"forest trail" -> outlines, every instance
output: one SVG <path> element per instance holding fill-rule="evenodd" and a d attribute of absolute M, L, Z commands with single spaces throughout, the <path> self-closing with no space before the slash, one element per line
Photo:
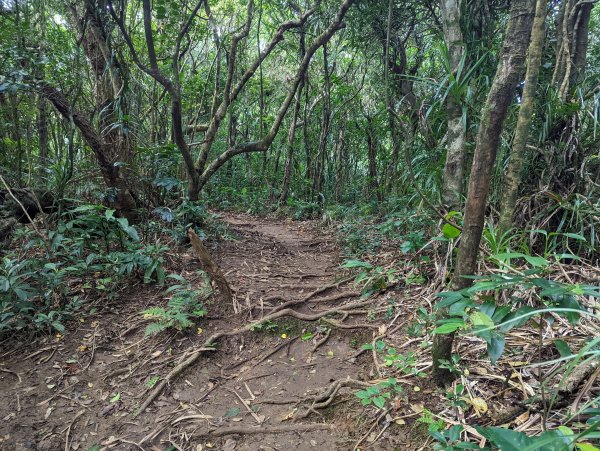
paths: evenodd
<path fill-rule="evenodd" d="M 97 305 L 97 311 L 79 318 L 65 335 L 39 339 L 25 348 L 13 348 L 14 342 L 4 342 L 1 349 L 0 384 L 3 400 L 0 409 L 0 449 L 29 450 L 82 449 L 128 449 L 162 450 L 166 449 L 275 450 L 283 449 L 314 450 L 350 449 L 375 418 L 365 417 L 365 410 L 345 408 L 358 405 L 352 391 L 342 387 L 336 398 L 322 398 L 331 405 L 323 414 L 309 408 L 335 382 L 350 379 L 364 381 L 373 379 L 372 358 L 359 350 L 377 334 L 377 326 L 365 319 L 370 309 L 340 312 L 345 328 L 331 327 L 329 323 L 285 317 L 265 324 L 256 330 L 219 340 L 215 352 L 204 353 L 193 365 L 173 380 L 141 416 L 131 417 L 157 382 L 212 333 L 236 329 L 263 317 L 284 302 L 305 300 L 292 307 L 302 315 L 314 315 L 325 310 L 360 301 L 356 290 L 339 268 L 339 253 L 333 236 L 318 229 L 314 223 L 259 219 L 244 215 L 227 214 L 222 217 L 234 237 L 210 249 L 236 294 L 235 306 L 207 305 L 208 316 L 199 323 L 199 330 L 187 333 L 168 332 L 144 338 L 145 323 L 140 312 L 149 306 L 165 304 L 164 295 L 158 288 L 141 284 L 126 289 L 109 307 Z M 170 253 L 172 270 L 192 280 L 199 267 L 188 249 Z M 386 433 L 377 444 L 385 446 Z M 401 437 L 396 434 L 393 440 L 396 446 Z"/>

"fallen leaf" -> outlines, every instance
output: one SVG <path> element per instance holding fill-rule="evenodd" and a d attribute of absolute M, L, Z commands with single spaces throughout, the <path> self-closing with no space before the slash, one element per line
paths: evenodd
<path fill-rule="evenodd" d="M 233 451 L 235 448 L 237 444 L 237 443 L 235 440 L 231 439 L 227 439 L 225 443 L 223 444 L 222 449 L 224 451 Z"/>
<path fill-rule="evenodd" d="M 475 411 L 481 414 L 485 414 L 488 410 L 488 407 L 486 402 L 483 398 L 477 397 L 475 397 L 469 401 L 470 403 L 473 407 Z"/>
<path fill-rule="evenodd" d="M 294 416 L 297 410 L 298 409 L 293 409 L 284 416 L 282 417 L 282 421 L 286 421 L 292 419 Z"/>
<path fill-rule="evenodd" d="M 417 404 L 410 404 L 411 411 L 412 409 L 414 413 L 419 413 L 423 412 L 424 408 L 424 405 L 420 403 L 415 403 Z"/>

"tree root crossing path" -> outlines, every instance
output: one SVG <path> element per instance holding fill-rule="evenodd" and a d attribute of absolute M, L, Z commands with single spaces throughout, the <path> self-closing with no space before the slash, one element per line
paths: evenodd
<path fill-rule="evenodd" d="M 116 300 L 107 300 L 73 321 L 65 334 L 37 338 L 27 346 L 16 347 L 10 340 L 1 344 L 0 384 L 3 400 L 0 406 L 0 448 L 45 450 L 70 449 L 175 449 L 269 450 L 290 449 L 351 449 L 360 435 L 356 427 L 357 418 L 364 414 L 352 392 L 370 385 L 379 370 L 368 352 L 360 349 L 381 333 L 381 326 L 370 320 L 386 306 L 385 294 L 364 299 L 352 282 L 352 277 L 340 269 L 340 254 L 333 236 L 319 229 L 314 222 L 259 219 L 245 215 L 223 214 L 229 237 L 208 249 L 235 293 L 233 302 L 224 306 L 217 296 L 206 304 L 207 314 L 192 332 L 171 330 L 147 338 L 143 333 L 147 323 L 141 312 L 151 306 L 163 306 L 168 298 L 163 288 L 141 284 L 124 288 Z M 191 249 L 184 246 L 167 254 L 169 270 L 201 284 L 200 266 Z M 362 418 L 363 425 L 374 420 Z"/>

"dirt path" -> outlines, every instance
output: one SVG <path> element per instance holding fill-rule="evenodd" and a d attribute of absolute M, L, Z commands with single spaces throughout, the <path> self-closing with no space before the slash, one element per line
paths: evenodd
<path fill-rule="evenodd" d="M 134 419 L 132 414 L 148 395 L 153 385 L 215 331 L 229 331 L 261 318 L 286 301 L 297 300 L 340 279 L 338 250 L 333 237 L 318 231 L 313 223 L 263 220 L 241 215 L 224 216 L 236 240 L 222 242 L 212 252 L 236 293 L 235 306 L 208 306 L 209 314 L 196 333 L 168 333 L 146 339 L 143 334 L 145 324 L 139 312 L 150 305 L 165 303 L 161 289 L 139 285 L 126 289 L 118 301 L 98 309 L 98 313 L 80 317 L 65 337 L 46 337 L 22 348 L 7 340 L 0 349 L 0 389 L 3 401 L 0 405 L 0 449 L 23 450 L 93 449 L 94 444 L 110 449 L 261 450 L 318 450 L 351 449 L 357 437 L 357 423 L 365 421 L 363 409 L 355 409 L 357 402 L 349 390 L 343 398 L 336 398 L 323 417 L 318 411 L 301 420 L 314 398 L 325 391 L 332 382 L 347 379 L 372 380 L 369 356 L 352 357 L 363 343 L 371 341 L 375 325 L 341 330 L 319 321 L 303 321 L 288 317 L 265 323 L 259 329 L 219 341 L 216 351 L 202 354 L 199 360 L 168 385 L 146 411 Z M 351 285 L 341 283 L 294 307 L 298 313 L 312 315 L 357 300 L 356 295 L 344 298 L 342 294 L 355 291 Z M 188 255 L 170 254 L 173 266 L 191 280 L 197 269 L 197 262 Z"/>

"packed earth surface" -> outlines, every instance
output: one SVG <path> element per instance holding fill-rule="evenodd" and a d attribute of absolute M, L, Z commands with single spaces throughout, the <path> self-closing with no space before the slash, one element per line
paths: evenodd
<path fill-rule="evenodd" d="M 370 381 L 374 376 L 371 358 L 360 348 L 380 332 L 377 323 L 366 321 L 370 308 L 344 310 L 344 305 L 357 302 L 360 293 L 340 268 L 339 252 L 332 236 L 319 230 L 314 223 L 259 219 L 236 214 L 224 217 L 233 238 L 210 249 L 235 292 L 234 305 L 220 305 L 217 298 L 208 307 L 208 314 L 193 333 L 169 332 L 145 338 L 142 310 L 162 301 L 161 289 L 141 285 L 124 287 L 117 301 L 97 307 L 77 319 L 64 334 L 38 338 L 24 347 L 10 339 L 3 342 L 0 381 L 3 401 L 0 405 L 0 448 L 21 450 L 92 449 L 175 449 L 272 450 L 349 449 L 375 419 L 356 406 L 354 396 L 318 399 L 333 387 L 337 395 L 350 392 L 341 381 Z M 336 308 L 349 319 L 338 326 L 285 316 L 253 330 L 220 340 L 214 351 L 203 353 L 197 362 L 173 380 L 140 416 L 132 417 L 155 383 L 214 332 L 235 330 L 259 319 L 285 302 L 306 300 L 295 305 L 293 310 L 305 316 Z M 175 249 L 169 256 L 173 267 L 192 280 L 200 265 L 189 249 L 180 255 Z M 377 448 L 402 444 L 402 434 L 380 436 Z M 311 408 L 313 402 L 330 402 L 324 413 Z"/>

